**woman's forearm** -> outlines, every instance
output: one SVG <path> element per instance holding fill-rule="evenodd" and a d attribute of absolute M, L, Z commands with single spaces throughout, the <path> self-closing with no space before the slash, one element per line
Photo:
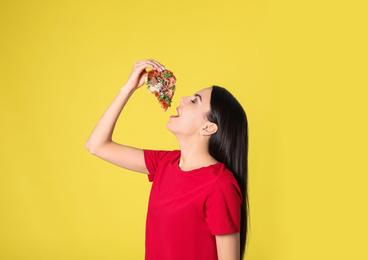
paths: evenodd
<path fill-rule="evenodd" d="M 120 90 L 118 94 L 101 117 L 85 144 L 86 149 L 91 152 L 97 149 L 103 145 L 112 141 L 112 135 L 118 118 L 122 110 L 126 104 L 131 95 L 133 94 L 134 90 L 129 86 L 124 85 Z"/>

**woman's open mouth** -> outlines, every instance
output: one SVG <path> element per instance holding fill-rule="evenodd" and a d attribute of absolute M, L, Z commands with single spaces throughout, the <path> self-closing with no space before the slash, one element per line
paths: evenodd
<path fill-rule="evenodd" d="M 178 108 L 176 108 L 177 115 L 173 115 L 169 117 L 171 118 L 176 118 L 180 116 L 180 114 Z"/>

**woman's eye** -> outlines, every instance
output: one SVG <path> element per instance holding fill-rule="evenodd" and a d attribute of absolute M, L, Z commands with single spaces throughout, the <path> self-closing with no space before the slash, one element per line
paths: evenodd
<path fill-rule="evenodd" d="M 192 103 L 195 103 L 194 100 L 191 100 Z"/>

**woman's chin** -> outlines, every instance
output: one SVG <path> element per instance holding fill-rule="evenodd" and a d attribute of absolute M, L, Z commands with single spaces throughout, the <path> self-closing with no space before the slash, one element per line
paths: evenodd
<path fill-rule="evenodd" d="M 167 121 L 166 128 L 175 135 L 176 132 L 174 127 L 171 121 L 171 119 L 168 123 Z"/>
<path fill-rule="evenodd" d="M 171 123 L 170 125 L 171 122 L 169 122 L 171 121 L 167 122 L 166 127 L 170 132 L 171 130 L 171 126 L 170 128 Z"/>

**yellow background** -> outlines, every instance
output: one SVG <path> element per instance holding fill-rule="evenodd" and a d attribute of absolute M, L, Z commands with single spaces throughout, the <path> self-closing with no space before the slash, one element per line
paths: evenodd
<path fill-rule="evenodd" d="M 113 141 L 141 148 L 162 149 L 178 149 L 177 141 L 165 126 L 180 98 L 215 84 L 226 88 L 234 94 L 246 110 L 249 126 L 249 191 L 251 219 L 250 239 L 245 259 L 260 260 L 347 259 L 367 259 L 367 158 L 367 18 L 367 10 L 362 1 L 193 1 L 0 1 L 0 132 L 1 149 L 0 154 L 0 259 L 144 259 L 145 225 L 150 186 L 146 175 L 125 170 L 90 154 L 84 145 L 94 127 L 127 79 L 135 61 L 151 58 L 158 60 L 177 75 L 177 88 L 171 108 L 165 114 L 153 96 L 143 87 L 133 95 L 117 122 L 113 137 Z"/>

